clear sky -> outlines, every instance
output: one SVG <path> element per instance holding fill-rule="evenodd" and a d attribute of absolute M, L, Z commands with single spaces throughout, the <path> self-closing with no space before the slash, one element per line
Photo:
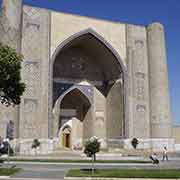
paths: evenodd
<path fill-rule="evenodd" d="M 165 26 L 166 36 L 167 58 L 168 62 L 169 78 L 171 101 L 172 116 L 174 124 L 180 124 L 180 0 L 24 0 L 24 4 L 27 4 L 40 7 L 52 9 L 58 11 L 99 18 L 104 19 L 135 24 L 147 25 L 153 22 L 158 21 L 162 23 Z"/>

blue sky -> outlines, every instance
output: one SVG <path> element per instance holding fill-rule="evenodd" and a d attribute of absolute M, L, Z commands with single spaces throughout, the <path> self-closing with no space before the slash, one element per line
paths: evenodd
<path fill-rule="evenodd" d="M 40 7 L 52 9 L 58 11 L 76 14 L 110 20 L 123 22 L 135 24 L 139 24 L 146 25 L 151 23 L 155 21 L 159 21 L 165 26 L 166 36 L 167 57 L 168 61 L 169 79 L 170 88 L 171 102 L 172 115 L 174 124 L 180 124 L 180 61 L 180 0 L 24 0 L 24 4 L 27 4 Z"/>

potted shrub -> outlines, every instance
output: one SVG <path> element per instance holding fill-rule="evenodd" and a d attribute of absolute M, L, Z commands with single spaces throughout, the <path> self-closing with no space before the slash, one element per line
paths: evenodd
<path fill-rule="evenodd" d="M 134 149 L 136 149 L 138 144 L 139 144 L 139 142 L 137 138 L 133 138 L 131 141 L 131 145 L 132 145 Z"/>
<path fill-rule="evenodd" d="M 35 154 L 37 154 L 37 148 L 40 147 L 40 143 L 38 139 L 34 139 L 31 147 L 33 149 L 35 149 Z"/>
<path fill-rule="evenodd" d="M 95 137 L 92 137 L 88 140 L 85 142 L 84 153 L 88 156 L 86 157 L 91 157 L 92 159 L 92 172 L 94 172 L 94 163 L 96 159 L 96 153 L 100 151 L 100 142 L 99 142 L 97 137 L 93 136 Z"/>

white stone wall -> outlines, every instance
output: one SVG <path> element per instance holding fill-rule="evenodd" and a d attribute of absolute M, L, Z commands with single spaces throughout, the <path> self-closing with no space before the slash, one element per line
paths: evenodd
<path fill-rule="evenodd" d="M 126 33 L 124 24 L 107 21 L 95 19 L 96 18 L 90 18 L 76 15 L 68 14 L 57 12 L 52 11 L 51 14 L 51 55 L 53 54 L 58 45 L 68 38 L 73 35 L 89 28 L 93 29 L 96 32 L 106 40 L 119 54 L 124 63 L 125 66 L 126 64 L 125 60 L 126 58 L 126 37 L 125 35 Z"/>
<path fill-rule="evenodd" d="M 127 53 L 128 75 L 128 81 L 129 85 L 128 90 L 128 99 L 129 107 L 128 111 L 129 117 L 129 127 L 128 125 L 129 133 L 129 137 L 144 138 L 148 138 L 150 137 L 150 133 L 149 102 L 149 78 L 148 65 L 147 42 L 146 31 L 145 27 L 141 26 L 131 25 L 127 25 Z"/>

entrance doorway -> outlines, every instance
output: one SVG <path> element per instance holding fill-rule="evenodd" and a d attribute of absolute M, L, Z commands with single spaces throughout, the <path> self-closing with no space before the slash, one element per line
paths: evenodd
<path fill-rule="evenodd" d="M 67 148 L 70 148 L 70 134 L 63 134 L 63 146 Z"/>
<path fill-rule="evenodd" d="M 63 147 L 70 148 L 71 146 L 71 129 L 69 127 L 65 127 L 63 130 L 62 135 L 62 143 Z"/>

